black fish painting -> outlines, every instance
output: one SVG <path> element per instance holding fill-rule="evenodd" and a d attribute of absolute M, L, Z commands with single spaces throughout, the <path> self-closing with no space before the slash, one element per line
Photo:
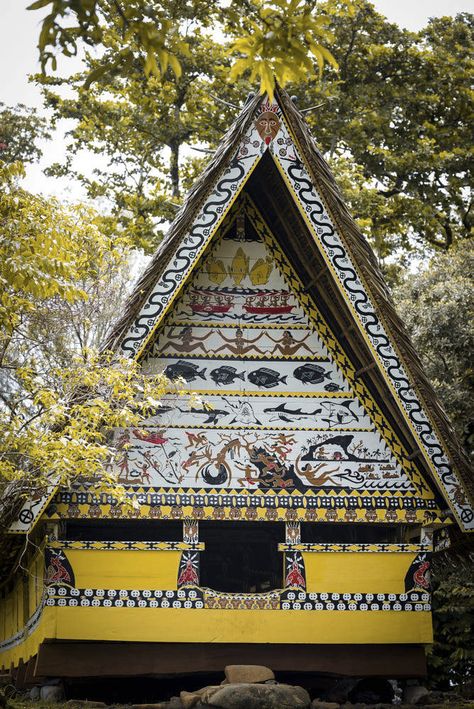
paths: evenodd
<path fill-rule="evenodd" d="M 292 422 L 301 418 L 302 417 L 313 417 L 322 412 L 321 407 L 309 412 L 304 412 L 301 408 L 293 409 L 290 408 L 284 403 L 278 406 L 264 409 L 264 413 L 270 413 L 274 414 L 273 419 L 279 419 L 288 422 Z"/>
<path fill-rule="evenodd" d="M 200 371 L 198 365 L 184 360 L 179 360 L 176 363 L 168 365 L 164 371 L 164 374 L 171 380 L 181 377 L 188 382 L 191 382 L 198 378 L 198 377 L 205 380 L 206 367 Z"/>
<path fill-rule="evenodd" d="M 331 378 L 331 372 L 326 372 L 321 366 L 311 363 L 307 363 L 302 366 L 296 368 L 293 375 L 304 384 L 316 384 L 322 382 L 326 378 Z"/>
<path fill-rule="evenodd" d="M 245 380 L 245 373 L 238 373 L 236 368 L 228 365 L 224 365 L 220 367 L 211 371 L 210 376 L 216 385 L 227 385 L 233 383 L 235 379 Z"/>
<path fill-rule="evenodd" d="M 249 381 L 259 387 L 270 388 L 277 386 L 279 382 L 286 384 L 287 376 L 280 377 L 278 372 L 265 367 L 262 367 L 252 372 L 248 376 Z"/>
<path fill-rule="evenodd" d="M 186 414 L 206 416 L 205 424 L 214 424 L 218 423 L 220 417 L 229 416 L 230 412 L 223 410 L 219 409 L 203 408 L 199 409 L 195 408 L 188 409 L 184 409 L 177 407 L 179 411 Z"/>
<path fill-rule="evenodd" d="M 324 386 L 324 390 L 330 392 L 337 392 L 341 390 L 341 387 L 338 385 L 332 382 Z"/>

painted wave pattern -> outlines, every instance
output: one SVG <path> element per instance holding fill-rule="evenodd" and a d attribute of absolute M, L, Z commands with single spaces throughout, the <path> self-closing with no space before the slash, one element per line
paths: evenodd
<path fill-rule="evenodd" d="M 328 257 L 341 284 L 356 314 L 372 344 L 382 367 L 386 372 L 395 392 L 405 411 L 421 444 L 426 452 L 441 483 L 446 491 L 461 522 L 466 529 L 474 529 L 474 512 L 468 500 L 430 421 L 427 417 L 400 360 L 371 302 L 352 262 L 325 208 L 323 201 L 315 189 L 298 151 L 291 138 L 286 125 L 282 124 L 280 137 L 270 145 L 270 149 L 286 174 L 293 190 L 308 217 L 318 241 Z"/>

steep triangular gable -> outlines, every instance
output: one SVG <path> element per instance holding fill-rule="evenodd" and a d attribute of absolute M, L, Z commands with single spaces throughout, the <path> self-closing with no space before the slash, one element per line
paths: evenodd
<path fill-rule="evenodd" d="M 315 246 L 323 254 L 334 281 L 352 313 L 359 332 L 367 343 L 402 415 L 417 442 L 424 459 L 463 530 L 474 529 L 474 514 L 465 494 L 465 488 L 452 468 L 434 424 L 421 404 L 414 387 L 408 377 L 392 337 L 389 336 L 377 308 L 374 308 L 370 295 L 371 283 L 364 283 L 358 268 L 354 263 L 331 214 L 315 187 L 307 160 L 307 151 L 303 157 L 287 121 L 294 121 L 295 130 L 300 118 L 295 119 L 284 92 L 276 92 L 281 105 L 269 105 L 265 99 L 257 103 L 254 99 L 244 111 L 243 118 L 221 148 L 222 159 L 215 159 L 207 174 L 212 175 L 212 184 L 205 188 L 201 182 L 199 190 L 194 190 L 194 203 L 200 197 L 199 209 L 193 204 L 193 215 L 186 215 L 186 209 L 191 209 L 190 201 L 177 220 L 178 226 L 160 249 L 160 275 L 153 285 L 153 273 L 149 269 L 146 280 L 140 283 L 130 303 L 130 313 L 133 313 L 133 321 L 126 331 L 123 324 L 132 317 L 127 315 L 113 336 L 120 337 L 121 350 L 131 356 L 140 356 L 180 293 L 185 283 L 263 155 L 270 155 L 278 168 L 313 238 Z M 28 531 L 30 524 L 19 525 L 15 531 Z M 185 236 L 179 236 L 178 232 L 184 233 L 183 223 L 189 218 Z M 141 295 L 146 284 L 147 295 L 144 303 Z M 362 249 L 369 252 L 364 243 Z"/>
<path fill-rule="evenodd" d="M 169 261 L 169 268 L 165 270 L 122 342 L 122 350 L 126 353 L 139 354 L 172 304 L 187 276 L 210 240 L 250 174 L 263 154 L 267 151 L 272 155 L 318 247 L 323 254 L 340 290 L 351 309 L 360 331 L 368 343 L 405 419 L 408 423 L 433 474 L 462 528 L 466 530 L 474 529 L 474 512 L 463 492 L 463 486 L 451 465 L 433 424 L 424 410 L 406 373 L 399 355 L 371 301 L 368 284 L 363 283 L 336 226 L 316 189 L 280 107 L 276 105 L 270 106 L 262 101 L 256 112 L 255 119 L 237 149 L 229 167 L 218 181 L 196 218 L 183 244 L 178 247 Z M 269 113 L 273 113 L 279 124 L 278 132 L 269 142 L 265 143 L 264 126 L 258 132 L 259 118 L 263 114 L 265 123 Z"/>
<path fill-rule="evenodd" d="M 178 485 L 183 488 L 203 486 L 202 491 L 217 483 L 209 470 L 208 459 L 217 460 L 223 433 L 265 448 L 267 455 L 277 457 L 280 446 L 288 475 L 273 476 L 273 485 L 248 464 L 248 457 L 233 450 L 232 462 L 223 458 L 225 466 L 218 484 L 230 488 L 277 490 L 279 484 L 302 493 L 313 488 L 384 493 L 387 504 L 380 504 L 381 521 L 389 507 L 387 494 L 394 493 L 411 498 L 410 509 L 417 509 L 421 520 L 428 510 L 436 510 L 435 499 L 362 382 L 355 380 L 354 370 L 252 202 L 246 197 L 232 207 L 241 223 L 234 229 L 215 239 L 142 356 L 144 369 L 153 373 L 165 370 L 169 377 L 183 376 L 191 390 L 197 391 L 212 408 L 191 408 L 183 398 L 166 397 L 162 411 L 146 423 L 150 432 L 160 429 L 163 442 L 158 452 L 154 442 L 131 438 L 127 452 L 128 479 L 121 479 L 126 484 L 134 481 L 146 484 L 138 475 L 148 457 L 147 475 L 149 484 L 167 486 L 160 474 L 171 460 L 181 472 Z M 248 479 L 238 472 L 247 468 Z"/>
<path fill-rule="evenodd" d="M 139 505 L 133 516 L 160 518 L 189 516 L 201 519 L 294 520 L 436 524 L 444 521 L 438 502 L 365 386 L 355 378 L 354 370 L 254 204 L 245 195 L 236 201 L 222 229 L 216 234 L 141 356 L 144 372 L 164 372 L 172 379 L 181 375 L 190 391 L 201 395 L 203 403 L 192 406 L 184 397 L 169 393 L 140 430 L 117 431 L 117 447 L 122 451 L 115 467 L 118 478 Z M 84 488 L 60 493 L 45 518 L 121 517 L 122 511 Z"/>

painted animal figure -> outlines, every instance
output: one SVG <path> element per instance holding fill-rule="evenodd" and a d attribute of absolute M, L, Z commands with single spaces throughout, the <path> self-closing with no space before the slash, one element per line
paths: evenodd
<path fill-rule="evenodd" d="M 301 381 L 304 384 L 316 384 L 322 382 L 326 378 L 330 379 L 332 375 L 332 371 L 326 372 L 324 368 L 314 363 L 307 363 L 294 369 L 294 377 Z"/>
<path fill-rule="evenodd" d="M 216 385 L 227 385 L 233 383 L 235 379 L 245 380 L 245 372 L 238 373 L 236 368 L 228 365 L 224 365 L 211 371 L 210 375 L 212 379 Z"/>
<path fill-rule="evenodd" d="M 170 439 L 164 437 L 161 431 L 145 433 L 135 429 L 132 432 L 135 437 L 144 442 L 149 443 L 156 445 L 162 445 Z"/>
<path fill-rule="evenodd" d="M 279 383 L 286 384 L 287 376 L 282 376 L 276 371 L 266 367 L 262 367 L 256 370 L 255 370 L 248 375 L 248 378 L 251 383 L 259 387 L 272 388 L 278 385 Z"/>
<path fill-rule="evenodd" d="M 48 584 L 59 583 L 64 583 L 68 584 L 71 583 L 71 577 L 69 573 L 66 569 L 61 562 L 60 558 L 57 556 L 52 558 L 49 566 L 48 566 L 46 578 Z"/>
<path fill-rule="evenodd" d="M 199 370 L 199 367 L 193 363 L 183 360 L 179 360 L 176 363 L 168 365 L 164 371 L 164 373 L 168 378 L 173 380 L 179 377 L 185 379 L 188 383 L 193 381 L 199 377 L 204 380 L 206 379 L 205 374 L 206 368 Z"/>
<path fill-rule="evenodd" d="M 351 422 L 359 421 L 359 416 L 351 409 L 351 405 L 355 402 L 349 399 L 342 402 L 332 401 L 328 401 L 322 402 L 321 406 L 326 413 L 326 415 L 322 416 L 322 420 L 327 422 L 330 428 L 340 425 L 346 425 Z"/>
<path fill-rule="evenodd" d="M 271 420 L 279 419 L 288 422 L 292 422 L 303 417 L 314 417 L 322 411 L 321 407 L 317 408 L 310 412 L 304 412 L 301 408 L 295 409 L 291 409 L 284 403 L 274 407 L 269 407 L 264 409 L 264 413 L 272 413 L 276 415 L 271 418 Z"/>
<path fill-rule="evenodd" d="M 206 423 L 213 424 L 218 423 L 219 419 L 229 415 L 229 412 L 225 410 L 205 408 L 199 409 L 191 408 L 193 409 L 184 409 L 177 407 L 177 410 L 184 414 L 188 413 L 192 415 L 205 416 L 206 418 L 203 423 L 208 424 Z"/>

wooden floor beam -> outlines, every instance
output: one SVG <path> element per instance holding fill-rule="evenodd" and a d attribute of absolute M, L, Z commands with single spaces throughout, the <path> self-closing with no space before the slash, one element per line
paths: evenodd
<path fill-rule="evenodd" d="M 75 678 L 80 677 L 123 677 L 223 671 L 226 664 L 260 664 L 268 666 L 275 671 L 289 671 L 331 673 L 351 676 L 421 677 L 426 674 L 425 652 L 422 646 L 408 645 L 301 645 L 291 644 L 163 643 L 55 641 L 44 641 L 40 647 L 34 675 Z"/>

